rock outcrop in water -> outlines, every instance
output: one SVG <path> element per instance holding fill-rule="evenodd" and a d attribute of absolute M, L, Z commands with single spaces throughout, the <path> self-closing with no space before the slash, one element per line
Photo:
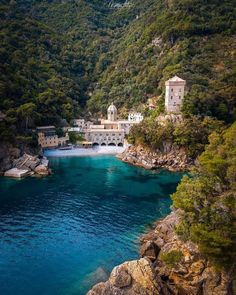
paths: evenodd
<path fill-rule="evenodd" d="M 179 148 L 175 147 L 168 143 L 165 143 L 163 151 L 156 151 L 156 152 L 146 149 L 141 146 L 131 146 L 122 153 L 123 154 L 118 155 L 118 158 L 125 162 L 148 169 L 155 169 L 160 167 L 165 168 L 171 171 L 181 171 L 188 170 L 193 164 L 193 160 L 188 157 L 186 152 L 184 148 Z"/>
<path fill-rule="evenodd" d="M 164 219 L 156 224 L 155 228 L 146 234 L 141 239 L 141 259 L 124 263 L 114 268 L 108 281 L 95 285 L 92 290 L 88 292 L 88 295 L 234 295 L 236 290 L 235 285 L 236 280 L 233 269 L 226 271 L 216 271 L 207 259 L 202 256 L 198 248 L 194 243 L 181 241 L 175 233 L 174 229 L 179 220 L 178 212 L 173 212 Z M 181 253 L 178 261 L 171 265 L 165 261 L 164 257 L 166 253 Z"/>
<path fill-rule="evenodd" d="M 0 147 L 0 175 L 4 175 L 7 171 L 11 170 L 13 172 L 8 174 L 12 176 L 15 174 L 17 175 L 19 171 L 24 171 L 28 172 L 23 175 L 30 175 L 34 174 L 44 176 L 49 175 L 51 172 L 48 166 L 48 161 L 45 157 L 28 154 L 29 150 L 22 150 L 13 146 L 9 144 L 2 144 Z"/>

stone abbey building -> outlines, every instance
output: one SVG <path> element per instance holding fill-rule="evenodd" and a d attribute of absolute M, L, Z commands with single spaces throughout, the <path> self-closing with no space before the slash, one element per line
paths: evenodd
<path fill-rule="evenodd" d="M 129 134 L 130 130 L 132 126 L 139 123 L 143 120 L 143 116 L 139 113 L 130 113 L 127 120 L 117 120 L 117 109 L 114 104 L 111 104 L 107 111 L 107 119 L 101 121 L 101 125 L 91 125 L 85 132 L 85 136 L 86 140 L 94 145 L 109 146 L 123 146 L 125 139 L 125 135 Z"/>
<path fill-rule="evenodd" d="M 127 120 L 118 120 L 118 112 L 116 106 L 112 103 L 107 110 L 107 119 L 102 119 L 99 125 L 95 125 L 92 121 L 85 121 L 85 119 L 75 119 L 73 124 L 77 127 L 70 128 L 66 131 L 74 131 L 83 134 L 88 145 L 115 146 L 123 146 L 125 142 L 125 136 L 128 135 L 132 126 L 139 123 L 144 119 L 141 113 L 129 113 Z M 166 87 L 165 98 L 165 109 L 168 114 L 173 113 L 173 115 L 180 113 L 183 101 L 186 81 L 177 76 L 175 76 L 164 83 Z M 68 132 L 65 137 L 58 137 L 54 126 L 37 127 L 38 139 L 39 145 L 44 148 L 54 148 L 67 145 L 69 141 Z M 161 116 L 159 116 L 159 120 L 161 123 Z M 164 116 L 163 119 L 165 121 Z"/>

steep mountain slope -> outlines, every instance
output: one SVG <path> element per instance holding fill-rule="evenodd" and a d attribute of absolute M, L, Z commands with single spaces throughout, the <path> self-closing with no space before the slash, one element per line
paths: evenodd
<path fill-rule="evenodd" d="M 100 56 L 108 50 L 111 38 L 123 23 L 121 18 L 117 16 L 117 22 L 113 19 L 108 17 L 113 11 L 106 1 L 80 1 L 3 1 L 0 6 L 1 24 L 1 49 L 0 53 L 1 65 L 1 74 L 0 78 L 1 84 L 0 92 L 1 96 L 0 109 L 7 115 L 5 123 L 1 123 L 1 135 L 6 139 L 13 138 L 16 133 L 26 134 L 28 127 L 33 127 L 37 124 L 53 124 L 60 125 L 63 118 L 69 121 L 78 114 L 84 106 L 88 98 L 89 86 L 96 76 L 95 69 Z"/>
<path fill-rule="evenodd" d="M 212 1 L 178 0 L 176 1 L 143 1 L 143 9 L 134 21 L 128 26 L 127 31 L 112 47 L 113 62 L 100 76 L 98 89 L 94 94 L 89 104 L 93 108 L 98 109 L 101 104 L 105 105 L 108 100 L 116 101 L 119 106 L 135 107 L 146 101 L 148 97 L 160 97 L 163 102 L 164 81 L 174 74 L 178 74 L 187 80 L 189 90 L 185 105 L 185 111 L 197 114 L 212 115 L 229 121 L 235 118 L 235 24 L 235 6 L 233 1 Z"/>
<path fill-rule="evenodd" d="M 235 119 L 235 17 L 235 9 L 233 1 L 203 1 L 188 0 L 166 1 L 159 0 L 113 1 L 96 0 L 44 1 L 40 0 L 26 1 L 3 0 L 0 5 L 1 25 L 1 39 L 0 58 L 1 62 L 0 91 L 1 98 L 0 108 L 7 116 L 0 126 L 1 137 L 13 139 L 16 134 L 29 135 L 28 128 L 40 124 L 50 124 L 63 125 L 62 119 L 70 120 L 82 113 L 105 111 L 108 103 L 114 101 L 124 114 L 131 107 L 144 111 L 148 97 L 156 98 L 158 107 L 163 108 L 164 81 L 174 74 L 178 74 L 187 80 L 189 89 L 184 106 L 185 113 L 215 116 L 230 123 Z"/>

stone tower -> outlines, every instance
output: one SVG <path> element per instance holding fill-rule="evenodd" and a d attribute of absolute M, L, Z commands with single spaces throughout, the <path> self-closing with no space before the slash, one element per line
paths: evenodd
<path fill-rule="evenodd" d="M 107 113 L 108 119 L 108 121 L 117 121 L 117 109 L 113 103 L 108 107 Z"/>
<path fill-rule="evenodd" d="M 174 77 L 165 82 L 166 89 L 165 96 L 165 110 L 168 112 L 172 112 L 179 113 L 181 110 L 181 108 L 184 96 L 184 90 L 186 83 L 186 81 L 182 79 L 177 76 L 174 76 Z"/>

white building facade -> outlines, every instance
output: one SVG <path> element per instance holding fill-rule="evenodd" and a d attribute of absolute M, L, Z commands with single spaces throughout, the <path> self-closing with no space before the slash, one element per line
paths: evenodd
<path fill-rule="evenodd" d="M 129 120 L 117 120 L 117 113 L 118 115 L 117 109 L 113 103 L 109 107 L 107 111 L 107 120 L 101 120 L 101 125 L 91 125 L 85 132 L 85 136 L 86 140 L 90 142 L 94 145 L 109 146 L 123 146 L 125 139 L 125 135 L 129 134 L 130 130 L 132 126 L 139 123 L 143 120 L 143 116 L 139 113 L 129 113 Z"/>
<path fill-rule="evenodd" d="M 186 81 L 177 76 L 174 76 L 174 77 L 165 82 L 166 89 L 165 96 L 165 108 L 168 113 L 172 112 L 175 113 L 179 113 L 181 110 L 182 105 L 184 97 L 184 93 L 186 82 Z"/>

